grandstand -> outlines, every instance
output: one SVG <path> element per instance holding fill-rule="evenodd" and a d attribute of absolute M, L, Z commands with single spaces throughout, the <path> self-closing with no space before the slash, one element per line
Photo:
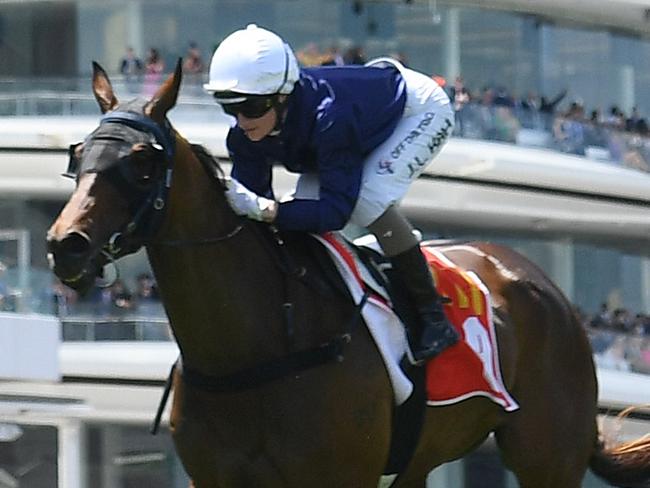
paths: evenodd
<path fill-rule="evenodd" d="M 0 220 L 0 282 L 0 339 L 0 487 L 112 488 L 130 483 L 175 488 L 188 484 L 165 429 L 155 438 L 147 433 L 169 367 L 178 354 L 159 307 L 106 309 L 64 300 L 47 268 L 43 235 L 73 185 L 59 176 L 66 166 L 68 145 L 80 140 L 96 126 L 98 116 L 87 81 L 90 58 L 115 67 L 127 41 L 139 50 L 151 43 L 161 45 L 169 65 L 184 48 L 185 37 L 165 37 L 167 31 L 154 32 L 146 19 L 166 8 L 177 35 L 198 40 L 206 55 L 216 38 L 252 19 L 284 33 L 297 46 L 317 38 L 323 45 L 361 43 L 369 55 L 406 51 L 414 67 L 452 79 L 461 72 L 469 85 L 503 84 L 512 95 L 530 89 L 550 95 L 570 86 L 565 105 L 578 98 L 588 107 L 618 105 L 628 112 L 637 104 L 645 115 L 650 115 L 650 69 L 640 61 L 650 49 L 647 26 L 649 3 L 629 0 L 567 1 L 414 2 L 366 1 L 357 15 L 347 1 L 268 2 L 244 1 L 233 13 L 232 2 L 192 0 L 182 10 L 157 0 L 101 5 L 88 0 L 68 2 L 7 2 L 0 5 L 0 54 L 9 54 L 0 74 Z M 650 172 L 644 171 L 646 137 L 607 129 L 607 143 L 586 144 L 581 154 L 568 154 L 546 124 L 532 125 L 514 108 L 507 114 L 519 123 L 508 137 L 497 137 L 472 122 L 483 115 L 478 101 L 468 106 L 469 134 L 457 134 L 408 194 L 403 206 L 427 238 L 481 238 L 509 244 L 542 266 L 585 316 L 586 327 L 601 311 L 601 305 L 647 316 L 650 312 L 650 226 L 649 203 Z M 603 414 L 650 402 L 650 376 L 642 370 L 650 332 L 612 327 L 588 328 L 598 352 L 599 402 Z M 190 141 L 204 144 L 228 167 L 224 139 L 229 120 L 189 81 L 171 118 L 175 125 Z M 500 466 L 490 441 L 473 456 L 438 469 L 430 476 L 429 487 L 479 487 L 513 487 L 515 481 Z M 121 277 L 131 289 L 148 269 L 145 255 L 139 253 L 120 264 Z M 64 42 L 53 43 L 33 34 L 51 19 L 71 26 Z M 650 410 L 625 421 L 621 436 L 634 438 L 649 431 Z M 274 176 L 278 195 L 290 190 L 296 177 L 278 168 Z M 119 96 L 132 97 L 134 88 L 115 74 Z M 619 363 L 610 357 L 617 337 L 625 338 Z M 119 26 L 122 36 L 97 36 Z M 583 486 L 604 487 L 590 475 Z M 503 120 L 493 111 L 489 115 L 492 126 Z M 31 28 L 15 31 L 16 18 Z M 604 74 L 603 52 L 613 73 Z M 572 47 L 559 46 L 565 39 L 576 39 Z M 322 14 L 317 21 L 303 9 Z"/>

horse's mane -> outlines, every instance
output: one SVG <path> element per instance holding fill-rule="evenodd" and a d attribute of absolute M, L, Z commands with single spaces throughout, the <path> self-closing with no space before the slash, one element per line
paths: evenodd
<path fill-rule="evenodd" d="M 190 144 L 192 151 L 213 181 L 218 184 L 221 189 L 225 191 L 225 173 L 219 162 L 218 158 L 209 152 L 203 145 L 197 144 Z"/>

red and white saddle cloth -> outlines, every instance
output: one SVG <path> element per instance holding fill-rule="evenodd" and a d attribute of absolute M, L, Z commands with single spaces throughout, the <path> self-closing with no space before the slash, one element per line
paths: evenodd
<path fill-rule="evenodd" d="M 492 319 L 489 291 L 477 276 L 460 268 L 435 249 L 423 248 L 432 270 L 439 293 L 452 299 L 452 303 L 445 306 L 447 315 L 464 339 L 428 362 L 426 385 L 428 404 L 433 406 L 453 404 L 475 396 L 485 396 L 509 411 L 517 410 L 519 406 L 507 391 L 501 376 L 496 336 Z M 384 359 L 395 393 L 396 405 L 403 403 L 411 393 L 414 386 L 398 366 L 407 346 L 404 328 L 384 296 L 370 295 L 361 313 Z M 363 270 L 343 238 L 333 232 L 315 236 L 328 250 L 356 302 L 360 302 L 365 290 Z"/>

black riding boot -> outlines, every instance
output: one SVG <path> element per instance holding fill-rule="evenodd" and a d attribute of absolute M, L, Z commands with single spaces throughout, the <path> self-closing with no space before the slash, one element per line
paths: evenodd
<path fill-rule="evenodd" d="M 459 339 L 459 334 L 447 318 L 443 309 L 442 299 L 437 292 L 429 266 L 418 245 L 390 258 L 395 273 L 406 289 L 412 300 L 419 315 L 419 321 L 407 328 L 407 335 L 412 357 L 409 358 L 413 364 L 418 365 L 424 364 L 427 360 L 437 355 L 448 347 L 454 345 Z"/>

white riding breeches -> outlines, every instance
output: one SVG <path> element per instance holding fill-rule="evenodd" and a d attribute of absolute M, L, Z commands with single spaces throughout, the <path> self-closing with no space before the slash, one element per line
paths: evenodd
<path fill-rule="evenodd" d="M 452 133 L 454 121 L 454 113 L 448 97 L 442 88 L 432 79 L 423 74 L 407 68 L 391 58 L 381 58 L 369 62 L 368 65 L 380 65 L 388 63 L 395 65 L 403 75 L 406 87 L 406 103 L 403 115 L 390 137 L 372 151 L 365 159 L 360 192 L 349 222 L 365 228 L 383 214 L 387 208 L 400 202 L 406 194 L 410 185 L 432 161 L 444 145 Z M 318 174 L 304 174 L 299 178 L 294 197 L 299 198 L 318 198 Z"/>

